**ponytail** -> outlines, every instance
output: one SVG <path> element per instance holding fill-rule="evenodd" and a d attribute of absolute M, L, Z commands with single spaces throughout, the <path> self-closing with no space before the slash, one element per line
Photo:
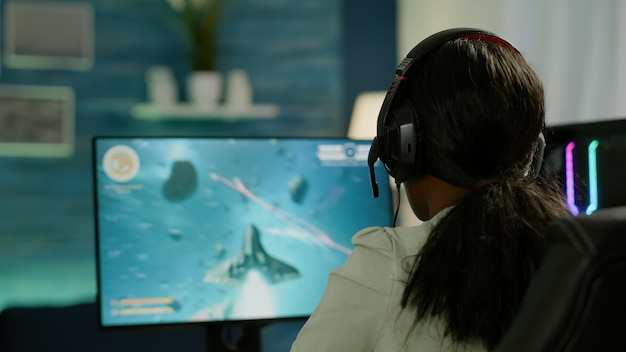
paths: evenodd
<path fill-rule="evenodd" d="M 403 308 L 410 306 L 416 309 L 415 322 L 431 315 L 443 318 L 447 323 L 444 334 L 459 342 L 481 341 L 488 350 L 494 348 L 511 323 L 521 303 L 523 296 L 541 258 L 543 244 L 542 233 L 549 221 L 568 213 L 558 184 L 539 178 L 529 184 L 525 181 L 513 182 L 504 181 L 487 183 L 476 188 L 449 210 L 433 229 L 425 244 L 417 255 L 407 262 L 408 278 L 401 302 Z"/>

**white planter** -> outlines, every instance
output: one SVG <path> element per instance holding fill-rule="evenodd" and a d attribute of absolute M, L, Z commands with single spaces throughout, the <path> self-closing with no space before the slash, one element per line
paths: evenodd
<path fill-rule="evenodd" d="M 148 69 L 145 76 L 147 88 L 148 103 L 161 107 L 169 107 L 178 103 L 178 87 L 174 76 L 171 69 L 166 66 L 155 66 Z"/>
<path fill-rule="evenodd" d="M 220 73 L 216 71 L 194 71 L 189 74 L 187 84 L 187 91 L 189 103 L 203 109 L 213 109 L 218 107 L 222 94 L 222 77 Z"/>
<path fill-rule="evenodd" d="M 227 77 L 226 84 L 225 104 L 227 108 L 240 111 L 247 111 L 251 109 L 253 104 L 253 91 L 247 72 L 242 69 L 235 69 L 230 71 Z"/>

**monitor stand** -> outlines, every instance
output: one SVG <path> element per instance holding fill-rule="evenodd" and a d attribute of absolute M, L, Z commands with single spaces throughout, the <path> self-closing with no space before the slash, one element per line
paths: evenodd
<path fill-rule="evenodd" d="M 246 323 L 242 325 L 230 325 L 214 324 L 206 325 L 206 352 L 261 352 L 260 330 L 264 324 L 258 323 Z"/>

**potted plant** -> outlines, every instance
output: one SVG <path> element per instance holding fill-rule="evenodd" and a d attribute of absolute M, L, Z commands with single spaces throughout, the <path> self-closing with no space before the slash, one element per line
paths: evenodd
<path fill-rule="evenodd" d="M 189 75 L 187 83 L 187 93 L 190 102 L 201 107 L 210 108 L 215 106 L 221 97 L 221 91 L 222 79 L 220 74 L 217 70 L 216 32 L 219 19 L 219 0 L 167 0 L 171 7 L 179 14 L 189 36 L 191 48 L 191 63 L 192 71 Z"/>

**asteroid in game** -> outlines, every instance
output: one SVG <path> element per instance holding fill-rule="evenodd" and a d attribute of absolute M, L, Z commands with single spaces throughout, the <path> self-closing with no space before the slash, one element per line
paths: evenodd
<path fill-rule="evenodd" d="M 191 196 L 196 191 L 198 183 L 198 177 L 196 169 L 191 162 L 184 160 L 180 160 L 173 163 L 170 176 L 165 182 L 162 187 L 163 196 L 170 202 L 179 202 L 184 200 Z"/>

